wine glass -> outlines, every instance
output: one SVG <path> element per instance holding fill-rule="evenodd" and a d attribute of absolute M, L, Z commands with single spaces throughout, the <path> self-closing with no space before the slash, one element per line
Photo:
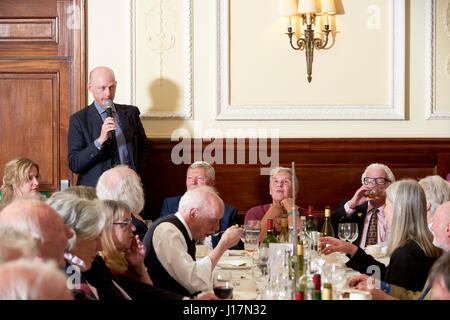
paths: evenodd
<path fill-rule="evenodd" d="M 356 223 L 348 223 L 349 225 L 349 235 L 350 233 L 349 239 L 348 237 L 349 242 L 354 242 L 358 237 L 358 224 Z"/>
<path fill-rule="evenodd" d="M 215 272 L 214 279 L 213 287 L 214 293 L 216 296 L 222 299 L 232 299 L 233 287 L 232 275 L 230 271 L 220 270 L 219 270 Z"/>
<path fill-rule="evenodd" d="M 343 240 L 344 241 L 348 241 L 350 234 L 348 230 L 348 223 L 339 223 L 338 228 L 338 235 L 339 239 Z"/>

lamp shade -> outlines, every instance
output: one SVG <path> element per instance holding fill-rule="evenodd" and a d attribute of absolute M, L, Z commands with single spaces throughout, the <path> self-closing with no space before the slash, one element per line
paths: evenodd
<path fill-rule="evenodd" d="M 322 0 L 321 3 L 321 10 L 323 13 L 334 14 L 336 13 L 336 9 L 334 0 Z"/>
<path fill-rule="evenodd" d="M 278 12 L 279 16 L 289 16 L 296 15 L 297 13 L 297 0 L 278 0 Z"/>
<path fill-rule="evenodd" d="M 305 13 L 315 13 L 319 12 L 318 6 L 317 5 L 316 0 L 299 0 L 298 11 L 298 13 L 302 14 Z"/>

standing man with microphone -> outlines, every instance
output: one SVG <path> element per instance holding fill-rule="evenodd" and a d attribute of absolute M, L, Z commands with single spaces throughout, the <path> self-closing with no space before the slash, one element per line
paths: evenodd
<path fill-rule="evenodd" d="M 78 175 L 77 185 L 96 187 L 97 182 L 102 173 L 109 169 L 118 165 L 126 165 L 135 171 L 138 175 L 142 176 L 146 158 L 148 154 L 148 140 L 139 116 L 140 112 L 136 106 L 117 104 L 113 103 L 117 85 L 113 71 L 106 67 L 101 66 L 95 68 L 90 72 L 87 86 L 94 98 L 94 102 L 90 105 L 77 112 L 70 117 L 68 138 L 68 161 L 70 170 Z M 143 226 L 147 227 L 141 217 L 136 214 L 136 218 L 142 221 Z"/>
<path fill-rule="evenodd" d="M 139 116 L 140 112 L 136 106 L 124 105 L 113 103 L 117 85 L 113 70 L 102 66 L 92 70 L 89 76 L 88 88 L 94 98 L 94 102 L 71 116 L 69 125 L 68 142 L 68 161 L 71 171 L 78 174 L 77 184 L 95 187 L 100 176 L 105 171 L 120 164 L 126 165 L 141 175 L 148 152 L 148 140 Z"/>

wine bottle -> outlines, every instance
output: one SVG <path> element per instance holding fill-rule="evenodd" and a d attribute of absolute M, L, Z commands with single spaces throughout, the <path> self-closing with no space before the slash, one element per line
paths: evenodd
<path fill-rule="evenodd" d="M 308 279 L 309 273 L 309 263 L 310 262 L 306 261 L 304 263 L 303 272 L 301 276 L 299 276 L 296 289 L 295 296 L 295 300 L 307 300 Z M 311 294 L 311 299 L 308 299 L 312 301 L 312 296 Z M 310 280 L 312 281 L 312 277 Z"/>
<path fill-rule="evenodd" d="M 308 220 L 306 223 L 306 231 L 309 233 L 313 231 L 317 231 L 317 225 L 314 219 L 313 210 L 313 208 L 311 204 L 308 208 Z"/>
<path fill-rule="evenodd" d="M 314 274 L 313 277 L 314 289 L 314 293 L 313 300 L 321 300 L 321 275 L 319 274 Z"/>
<path fill-rule="evenodd" d="M 263 244 L 265 247 L 269 247 L 269 243 L 278 243 L 278 241 L 274 235 L 273 232 L 273 221 L 272 219 L 268 219 L 267 222 L 267 234 L 265 238 L 263 240 Z"/>
<path fill-rule="evenodd" d="M 288 213 L 283 212 L 281 216 L 281 231 L 279 237 L 279 242 L 281 243 L 285 243 L 289 242 L 288 222 L 287 214 Z"/>
<path fill-rule="evenodd" d="M 325 220 L 321 231 L 323 235 L 321 236 L 326 236 L 335 237 L 335 234 L 334 229 L 331 222 L 331 219 L 330 214 L 331 216 L 330 210 L 330 206 L 326 206 L 325 209 Z"/>
<path fill-rule="evenodd" d="M 298 265 L 299 275 L 300 277 L 303 273 L 304 265 L 303 246 L 303 239 L 302 241 L 299 237 L 297 245 L 297 253 L 298 259 L 297 257 Z"/>

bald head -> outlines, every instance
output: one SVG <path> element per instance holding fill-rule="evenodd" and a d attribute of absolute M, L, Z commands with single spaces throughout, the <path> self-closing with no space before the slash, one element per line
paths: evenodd
<path fill-rule="evenodd" d="M 115 76 L 113 70 L 107 67 L 103 66 L 99 66 L 91 70 L 90 74 L 89 75 L 89 81 L 90 83 L 94 83 L 100 79 L 101 78 L 111 78 L 115 80 Z"/>
<path fill-rule="evenodd" d="M 194 240 L 199 241 L 203 241 L 206 236 L 220 229 L 220 225 L 219 224 L 224 212 L 224 204 L 222 199 L 217 194 L 214 188 L 204 185 L 187 191 L 180 200 L 178 211 L 188 225 Z"/>
<path fill-rule="evenodd" d="M 433 240 L 433 244 L 438 247 L 446 251 L 450 251 L 450 200 L 441 205 L 436 209 L 431 227 L 431 230 L 433 234 L 434 239 Z"/>
<path fill-rule="evenodd" d="M 64 259 L 64 252 L 67 246 L 68 240 L 73 234 L 63 222 L 62 218 L 47 204 L 43 202 L 35 200 L 20 200 L 12 203 L 5 207 L 0 214 L 0 223 L 30 235 L 36 241 L 37 249 L 37 255 L 45 260 L 50 259 L 56 260 L 62 268 L 65 264 Z"/>

